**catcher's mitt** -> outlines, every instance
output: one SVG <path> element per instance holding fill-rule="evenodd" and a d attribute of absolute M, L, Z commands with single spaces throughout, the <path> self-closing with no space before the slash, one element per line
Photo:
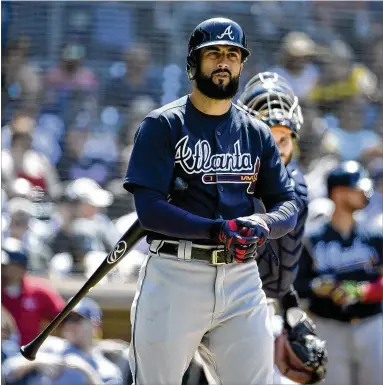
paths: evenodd
<path fill-rule="evenodd" d="M 328 358 L 325 341 L 321 340 L 315 333 L 315 326 L 311 319 L 308 317 L 304 311 L 298 308 L 292 308 L 287 310 L 285 324 L 285 331 L 276 341 L 275 358 L 275 362 L 278 368 L 283 375 L 293 381 L 302 384 L 314 384 L 319 382 L 325 378 L 327 362 Z"/>

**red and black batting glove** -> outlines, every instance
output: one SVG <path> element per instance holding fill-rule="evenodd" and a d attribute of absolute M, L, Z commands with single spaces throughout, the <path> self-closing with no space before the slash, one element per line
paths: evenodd
<path fill-rule="evenodd" d="M 270 231 L 268 226 L 264 220 L 260 217 L 256 215 L 253 215 L 248 217 L 241 217 L 236 219 L 236 224 L 239 228 L 241 233 L 245 232 L 247 237 L 258 237 L 258 247 L 264 244 L 268 238 Z"/>
<path fill-rule="evenodd" d="M 258 238 L 253 236 L 247 236 L 247 231 L 239 228 L 235 220 L 216 220 L 210 230 L 210 237 L 218 243 L 224 245 L 227 255 L 233 260 L 240 263 L 247 262 L 254 258 L 257 246 Z"/>

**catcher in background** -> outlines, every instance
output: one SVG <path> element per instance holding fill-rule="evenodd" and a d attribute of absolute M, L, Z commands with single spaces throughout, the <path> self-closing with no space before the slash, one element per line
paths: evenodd
<path fill-rule="evenodd" d="M 266 72 L 255 75 L 246 85 L 244 90 L 237 103 L 255 117 L 268 125 L 281 154 L 281 158 L 293 183 L 295 194 L 295 200 L 299 211 L 297 223 L 293 230 L 281 238 L 270 241 L 271 250 L 262 245 L 258 250 L 258 266 L 264 290 L 268 298 L 277 299 L 282 309 L 282 316 L 273 316 L 274 327 L 280 318 L 281 331 L 277 332 L 275 328 L 275 363 L 274 384 L 291 383 L 312 383 L 317 382 L 324 378 L 326 361 L 325 347 L 324 342 L 321 349 L 311 351 L 310 361 L 306 355 L 296 355 L 289 341 L 292 337 L 286 313 L 292 308 L 296 312 L 300 313 L 298 297 L 292 285 L 295 279 L 303 245 L 302 241 L 308 212 L 307 186 L 303 175 L 292 163 L 294 144 L 294 139 L 298 138 L 303 119 L 297 96 L 295 95 L 286 79 L 273 72 Z M 255 211 L 264 212 L 262 201 L 255 201 Z M 308 353 L 304 338 L 300 342 L 301 349 Z M 272 254 L 279 259 L 279 264 L 271 263 Z"/>
<path fill-rule="evenodd" d="M 309 299 L 309 310 L 320 334 L 327 341 L 329 358 L 326 380 L 332 385 L 383 385 L 382 363 L 383 359 L 383 282 L 382 259 L 383 241 L 381 224 L 378 229 L 355 221 L 355 212 L 366 207 L 372 194 L 372 183 L 364 169 L 356 161 L 348 161 L 337 167 L 329 173 L 327 180 L 328 197 L 334 202 L 335 208 L 330 220 L 308 234 L 302 254 L 297 278 L 294 284 L 299 296 Z"/>
<path fill-rule="evenodd" d="M 276 301 L 272 299 L 268 299 L 269 315 L 271 318 L 272 328 L 275 341 L 274 346 L 274 365 L 273 385 L 315 384 L 324 379 L 326 374 L 327 356 L 326 342 L 320 339 L 315 332 L 316 327 L 313 322 L 302 309 L 296 307 L 288 309 L 285 313 L 284 317 L 276 314 L 277 310 Z M 192 371 L 202 371 L 194 378 L 198 378 L 197 382 L 189 381 L 182 384 L 189 385 L 220 385 L 215 381 L 213 373 L 214 359 L 203 345 L 200 345 L 198 351 L 194 357 L 191 368 Z M 196 368 L 199 364 L 200 369 Z"/>

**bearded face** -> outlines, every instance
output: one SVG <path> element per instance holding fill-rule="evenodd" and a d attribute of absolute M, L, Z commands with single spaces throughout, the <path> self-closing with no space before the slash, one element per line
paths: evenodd
<path fill-rule="evenodd" d="M 228 46 L 212 46 L 201 49 L 200 60 L 195 77 L 196 85 L 200 92 L 212 99 L 221 100 L 232 99 L 238 91 L 240 75 L 242 68 L 241 53 L 240 48 Z"/>
<path fill-rule="evenodd" d="M 220 100 L 231 99 L 235 96 L 238 91 L 239 85 L 239 80 L 240 76 L 233 77 L 231 73 L 228 69 L 220 69 L 215 71 L 209 75 L 202 72 L 199 67 L 195 79 L 197 87 L 203 94 L 212 99 Z M 225 78 L 229 79 L 225 82 Z"/>

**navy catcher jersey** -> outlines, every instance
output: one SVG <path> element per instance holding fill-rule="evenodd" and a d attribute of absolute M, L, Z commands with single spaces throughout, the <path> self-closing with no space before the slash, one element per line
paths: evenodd
<path fill-rule="evenodd" d="M 281 162 L 279 151 L 267 126 L 253 118 L 238 106 L 232 104 L 228 112 L 220 116 L 206 115 L 195 108 L 187 96 L 152 112 L 143 120 L 136 134 L 135 142 L 123 187 L 133 193 L 136 185 L 159 191 L 165 198 L 170 192 L 175 178 L 180 177 L 188 183 L 188 189 L 180 196 L 174 196 L 173 204 L 193 214 L 210 219 L 229 219 L 252 215 L 254 211 L 253 195 L 262 199 L 267 209 L 282 201 L 294 199 L 293 189 L 285 168 Z M 151 233 L 149 239 L 166 239 L 164 235 Z"/>
<path fill-rule="evenodd" d="M 316 296 L 310 289 L 310 284 L 313 278 L 323 275 L 329 275 L 338 281 L 347 280 L 362 282 L 375 282 L 380 276 L 380 269 L 383 265 L 382 255 L 383 247 L 383 238 L 380 229 L 367 229 L 356 224 L 349 237 L 344 238 L 332 227 L 330 223 L 326 223 L 309 235 L 305 243 L 300 261 L 297 278 L 294 285 L 300 297 L 310 298 L 310 309 L 313 313 L 323 317 L 343 321 L 349 321 L 355 318 L 362 318 L 382 312 L 382 305 L 378 303 L 358 303 L 345 307 L 334 304 L 331 299 Z"/>
<path fill-rule="evenodd" d="M 262 280 L 264 290 L 267 296 L 273 298 L 280 298 L 290 291 L 298 270 L 299 259 L 301 255 L 303 246 L 302 242 L 306 220 L 308 213 L 308 209 L 307 186 L 303 175 L 298 169 L 294 169 L 288 165 L 286 169 L 293 185 L 295 194 L 295 201 L 298 208 L 298 218 L 295 228 L 289 233 L 278 239 L 270 239 L 269 242 L 274 252 L 278 257 L 280 262 L 278 266 L 271 262 L 269 252 L 264 244 L 259 248 L 258 265 L 260 276 Z"/>

